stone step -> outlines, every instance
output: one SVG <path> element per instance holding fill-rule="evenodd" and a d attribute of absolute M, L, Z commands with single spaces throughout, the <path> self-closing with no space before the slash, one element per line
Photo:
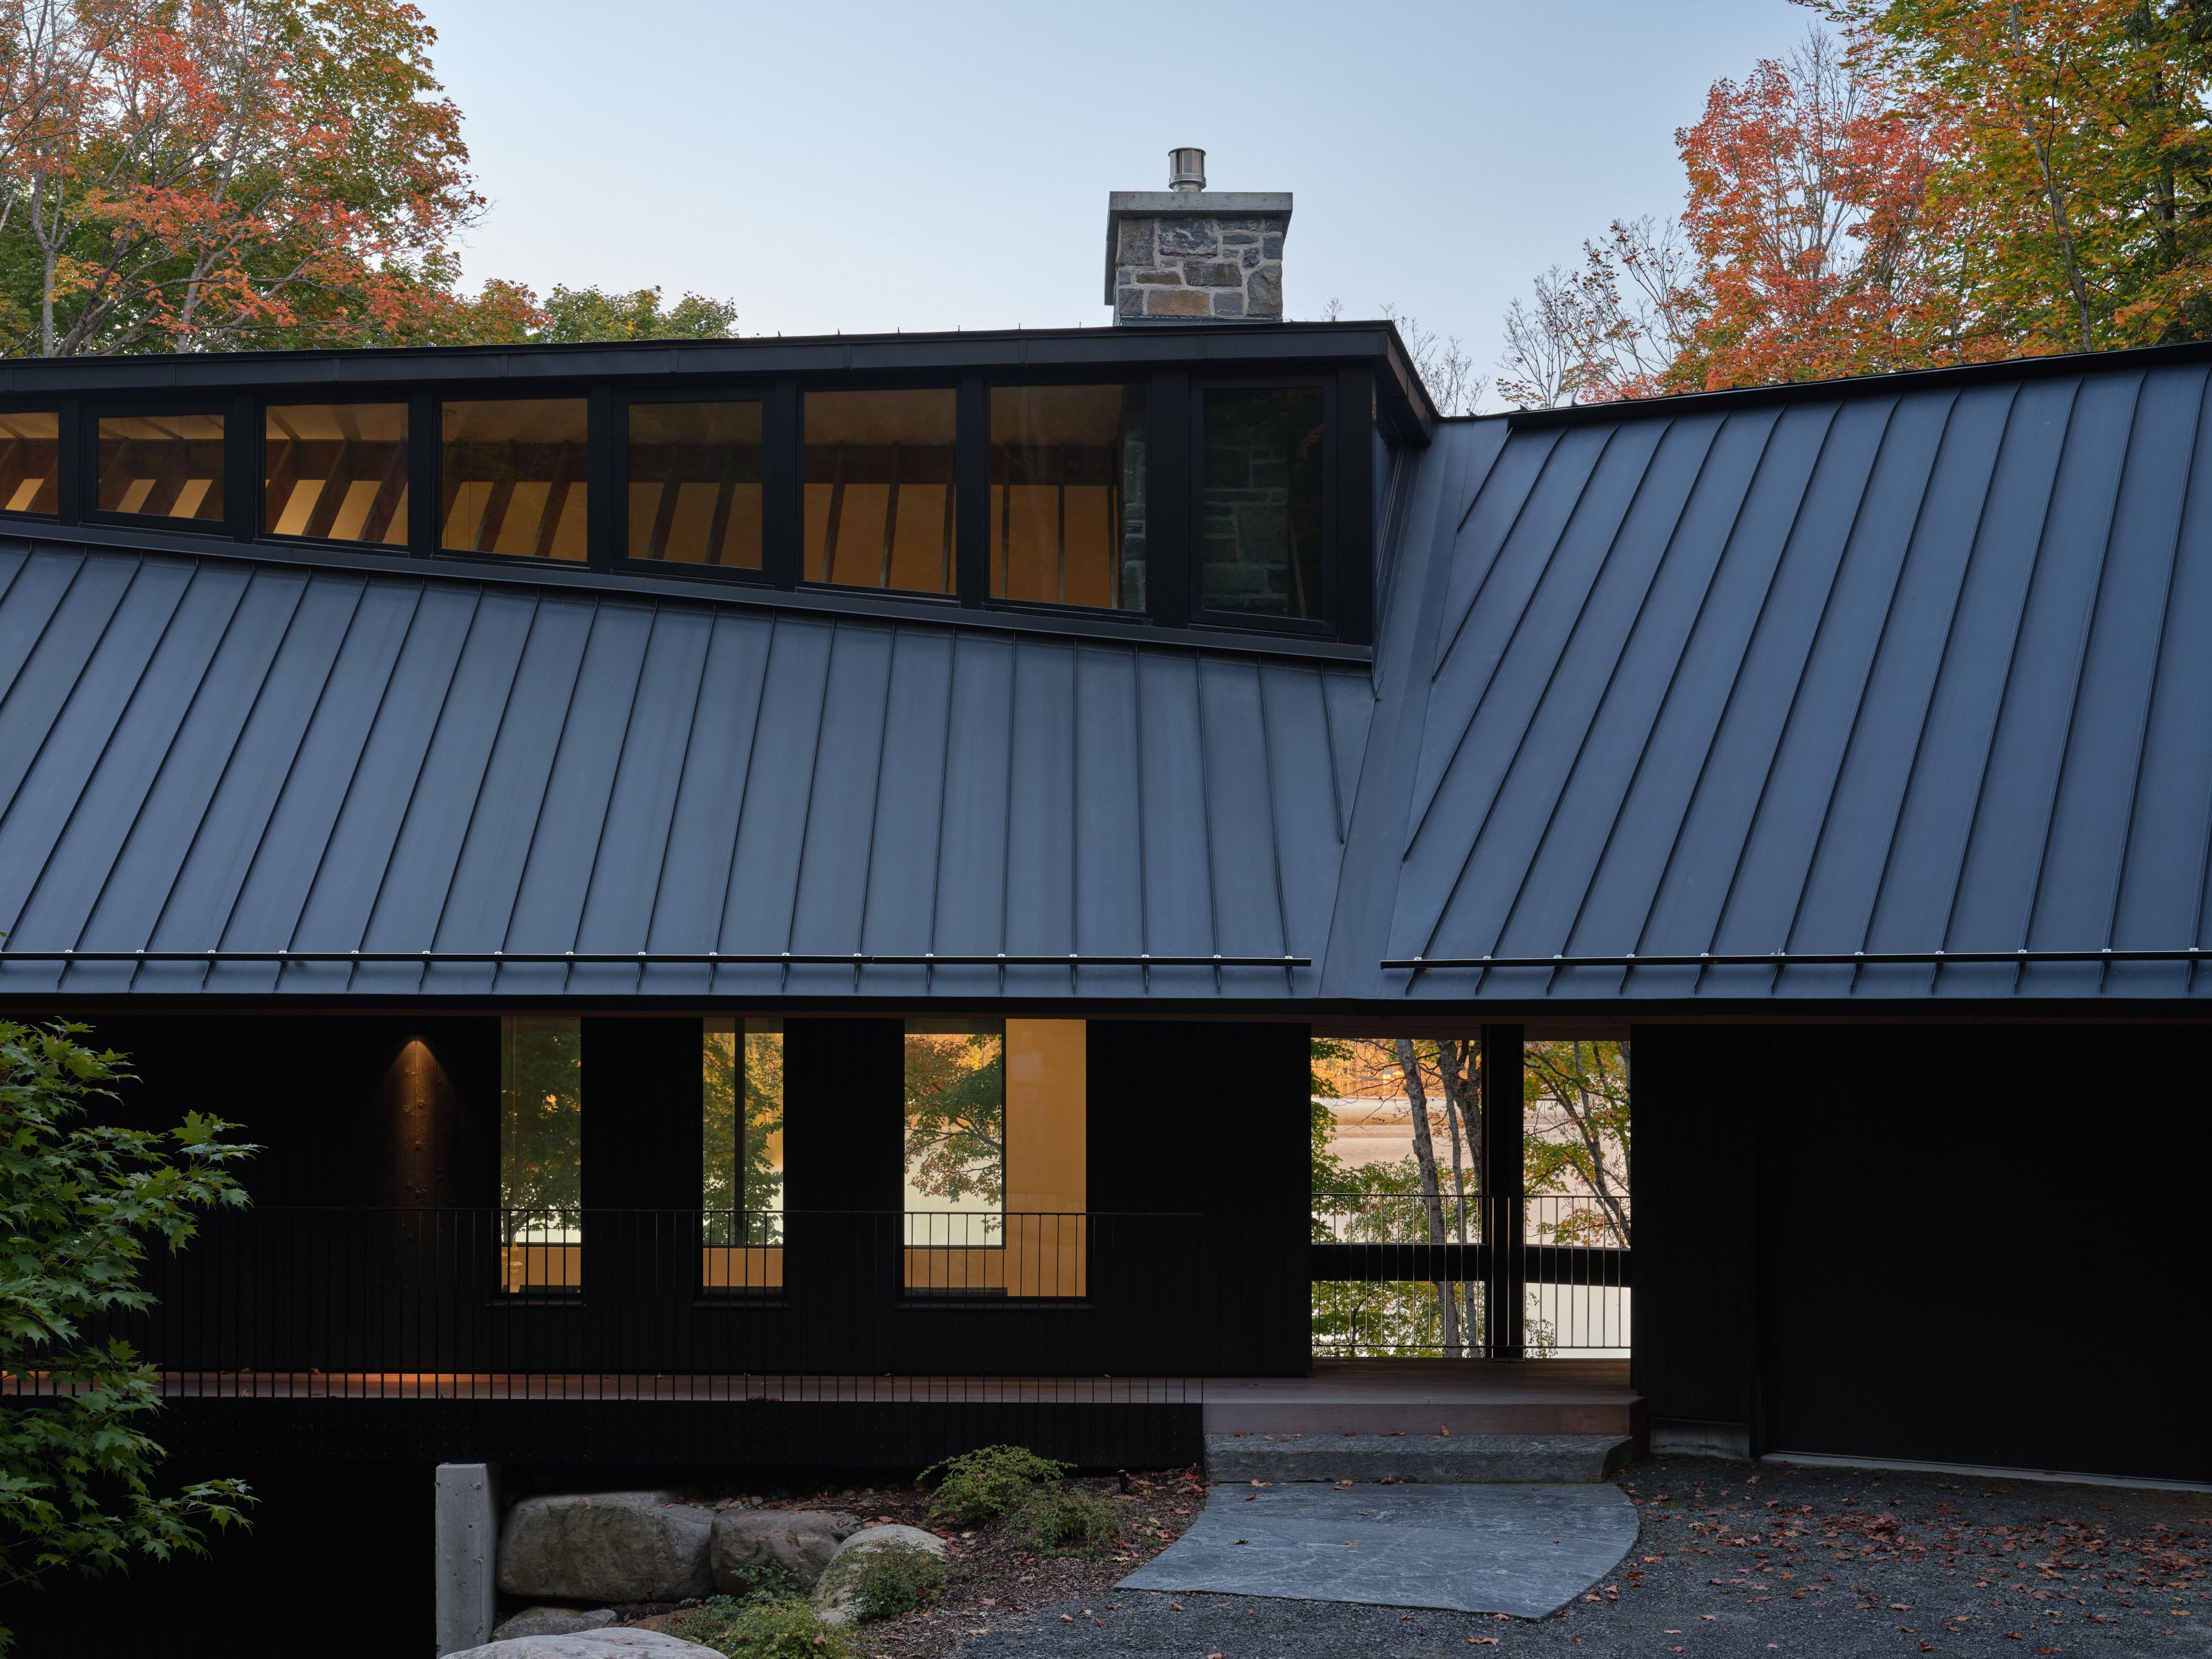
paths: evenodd
<path fill-rule="evenodd" d="M 1334 1434 L 1206 1434 L 1206 1474 L 1215 1482 L 1372 1482 L 1392 1480 L 1409 1483 L 1597 1482 L 1631 1461 L 1635 1443 L 1632 1436 L 1598 1434 L 1452 1434 L 1447 1435 Z"/>

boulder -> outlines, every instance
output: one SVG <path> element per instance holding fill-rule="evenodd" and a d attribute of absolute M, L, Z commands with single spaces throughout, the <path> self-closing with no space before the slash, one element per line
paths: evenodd
<path fill-rule="evenodd" d="M 714 1588 L 726 1593 L 749 1589 L 737 1576 L 741 1569 L 772 1564 L 802 1574 L 810 1583 L 817 1579 L 844 1544 L 863 1526 L 859 1517 L 837 1512 L 770 1509 L 732 1509 L 717 1514 L 713 1520 L 711 1561 Z"/>
<path fill-rule="evenodd" d="M 713 1527 L 711 1512 L 684 1503 L 678 1494 L 659 1491 L 531 1497 L 514 1504 L 502 1524 L 496 1560 L 498 1589 L 508 1595 L 586 1601 L 624 1602 L 682 1600 L 712 1594 L 713 1578 L 709 1559 Z"/>
<path fill-rule="evenodd" d="M 626 1659 L 634 1655 L 638 1659 L 722 1659 L 716 1650 L 650 1630 L 616 1627 L 563 1635 L 536 1636 L 500 1640 L 448 1656 L 448 1659 Z"/>
<path fill-rule="evenodd" d="M 565 1635 L 614 1626 L 618 1616 L 611 1609 L 583 1610 L 568 1607 L 535 1606 L 527 1608 L 496 1626 L 490 1634 L 494 1643 L 513 1638 L 545 1635 Z"/>
<path fill-rule="evenodd" d="M 945 1541 L 924 1530 L 902 1524 L 885 1524 L 868 1527 L 848 1538 L 833 1557 L 831 1565 L 850 1555 L 896 1542 L 921 1547 L 941 1560 L 949 1559 Z M 817 1590 L 814 1603 L 825 1623 L 842 1624 L 850 1621 L 851 1592 L 834 1581 Z"/>

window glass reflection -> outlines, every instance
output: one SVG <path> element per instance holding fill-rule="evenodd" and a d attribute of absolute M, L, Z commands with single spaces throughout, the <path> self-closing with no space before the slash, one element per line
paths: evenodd
<path fill-rule="evenodd" d="M 402 547 L 408 539 L 407 406 L 403 403 L 271 405 L 264 410 L 265 528 L 271 534 Z"/>
<path fill-rule="evenodd" d="M 783 1042 L 780 1020 L 711 1015 L 703 1020 L 702 1123 L 702 1285 L 710 1291 L 771 1290 L 782 1285 Z"/>
<path fill-rule="evenodd" d="M 1078 1297 L 1087 1293 L 1086 1026 L 1081 1020 L 939 1020 L 907 1021 L 905 1036 L 906 1159 L 904 1286 L 908 1296 Z"/>
<path fill-rule="evenodd" d="M 223 479 L 224 430 L 222 415 L 102 416 L 98 422 L 96 505 L 100 510 L 201 521 L 220 521 L 224 518 Z"/>
<path fill-rule="evenodd" d="M 1141 386 L 994 387 L 991 396 L 991 592 L 995 598 L 1140 611 L 1145 608 L 1145 388 Z"/>
<path fill-rule="evenodd" d="M 582 561 L 586 554 L 586 402 L 580 398 L 448 403 L 443 405 L 443 458 L 441 547 L 446 550 Z"/>
<path fill-rule="evenodd" d="M 574 1017 L 507 1016 L 501 1019 L 501 1109 L 499 1176 L 501 1221 L 501 1285 L 505 1290 L 573 1290 L 581 1285 L 581 1023 Z"/>
<path fill-rule="evenodd" d="M 59 419 L 56 411 L 0 413 L 0 510 L 20 513 L 54 514 L 58 511 L 58 440 Z"/>
<path fill-rule="evenodd" d="M 629 409 L 628 557 L 759 569 L 762 566 L 763 412 L 758 401 L 636 404 Z"/>
<path fill-rule="evenodd" d="M 1201 544 L 1201 604 L 1206 609 L 1255 615 L 1320 619 L 1323 614 L 1322 567 L 1323 394 L 1320 387 L 1210 389 L 1204 393 L 1204 466 Z"/>
<path fill-rule="evenodd" d="M 811 580 L 938 593 L 953 592 L 955 392 L 947 390 L 809 392 L 805 401 L 805 576 Z"/>

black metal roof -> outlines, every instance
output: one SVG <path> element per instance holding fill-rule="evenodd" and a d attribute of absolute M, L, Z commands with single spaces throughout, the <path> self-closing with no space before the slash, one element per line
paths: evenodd
<path fill-rule="evenodd" d="M 1436 501 L 1410 531 L 1377 674 L 1386 681 L 1346 881 L 1390 872 L 1358 900 L 1361 950 L 1333 949 L 1325 989 L 1398 984 L 1413 1000 L 1514 1000 L 2180 998 L 2208 994 L 2195 962 L 1914 962 L 1626 967 L 1628 956 L 2171 951 L 2201 944 L 2212 825 L 2212 514 L 2202 349 L 1580 410 L 1571 421 L 1454 423 L 1420 465 Z M 1558 957 L 1605 965 L 1377 971 L 1373 960 Z"/>
<path fill-rule="evenodd" d="M 374 576 L 233 558 L 108 554 L 15 544 L 0 557 L 0 901 L 10 951 L 824 954 L 1316 958 L 1325 941 L 1342 834 L 1371 709 L 1366 675 L 1201 648 L 1093 643 L 1006 630 L 507 586 L 405 569 Z M 712 964 L 275 962 L 9 961 L 0 991 L 538 994 L 1272 996 L 1314 987 L 1314 967 Z"/>
<path fill-rule="evenodd" d="M 0 566 L 0 916 L 8 950 L 1291 957 L 1291 966 L 755 963 L 0 962 L 0 993 L 615 996 L 1200 1003 L 1246 1008 L 1863 1006 L 2164 1002 L 2209 995 L 2194 961 L 2052 961 L 2044 954 L 2198 947 L 2212 852 L 2212 539 L 2207 354 L 2191 349 L 1585 410 L 1567 419 L 1443 422 L 1429 447 L 1399 451 L 1374 666 L 1296 661 L 1214 641 L 1109 642 L 780 605 L 483 580 L 465 569 L 367 571 L 256 556 L 15 540 Z M 1491 957 L 1547 965 L 1394 967 Z"/>

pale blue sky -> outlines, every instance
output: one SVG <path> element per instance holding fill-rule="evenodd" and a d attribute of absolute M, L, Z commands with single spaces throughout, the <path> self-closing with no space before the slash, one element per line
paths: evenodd
<path fill-rule="evenodd" d="M 420 0 L 441 35 L 434 61 L 460 108 L 490 214 L 465 248 L 467 274 L 627 289 L 653 283 L 736 298 L 746 334 L 1109 324 L 1100 290 L 1107 191 L 1164 187 L 1169 147 L 1205 147 L 1212 187 L 1296 193 L 1285 272 L 1288 314 L 1315 318 L 1333 296 L 1354 317 L 1389 303 L 1466 341 L 1486 369 L 1498 354 L 1503 308 L 1547 264 L 1571 262 L 1613 216 L 1678 211 L 1682 183 L 1671 133 L 1697 118 L 1707 86 L 1801 39 L 1814 15 L 1784 0 L 1359 5 L 1290 0 L 1113 0 L 1113 3 L 702 3 L 697 0 Z"/>

